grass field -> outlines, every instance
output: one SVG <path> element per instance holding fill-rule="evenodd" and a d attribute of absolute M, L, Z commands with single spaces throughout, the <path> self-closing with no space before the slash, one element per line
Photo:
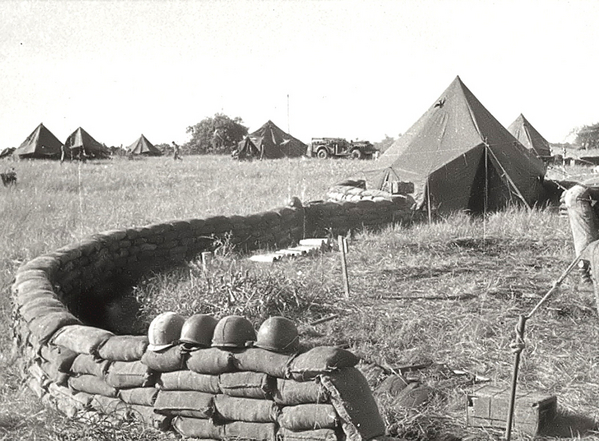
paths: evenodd
<path fill-rule="evenodd" d="M 432 388 L 431 401 L 417 410 L 394 406 L 388 396 L 378 398 L 391 435 L 412 440 L 459 439 L 496 439 L 503 433 L 465 427 L 466 393 L 489 382 L 509 386 L 514 356 L 509 347 L 519 315 L 530 311 L 569 264 L 573 256 L 567 220 L 552 210 L 510 210 L 481 219 L 460 215 L 408 228 L 391 227 L 377 233 L 359 232 L 350 238 L 348 260 L 351 297 L 344 299 L 337 253 L 266 266 L 254 265 L 224 247 L 207 276 L 192 265 L 147 278 L 134 291 L 144 302 L 142 322 L 169 308 L 187 314 L 206 311 L 220 315 L 240 312 L 258 324 L 271 314 L 283 314 L 297 321 L 305 345 L 332 344 L 347 347 L 363 358 L 373 388 L 387 374 L 371 366 L 383 366 L 387 373 L 412 364 L 429 366 L 404 374 Z M 120 439 L 124 440 L 169 439 L 167 435 L 133 424 L 115 426 L 103 419 L 89 425 L 67 419 L 44 407 L 22 384 L 11 353 L 9 287 L 14 270 L 24 261 L 99 231 L 170 220 L 224 214 L 248 214 L 282 205 L 292 195 L 305 201 L 323 199 L 327 188 L 348 177 L 364 178 L 365 170 L 376 168 L 376 161 L 292 160 L 238 163 L 224 157 L 187 157 L 180 163 L 166 157 L 134 161 L 120 160 L 83 164 L 46 162 L 0 163 L 16 168 L 20 184 L 14 189 L 1 189 L 0 282 L 3 288 L 0 313 L 0 439 Z M 577 277 L 568 277 L 553 297 L 527 322 L 526 343 L 520 368 L 519 387 L 557 395 L 560 414 L 559 425 L 552 434 L 561 439 L 594 439 L 594 422 L 599 416 L 596 399 L 599 394 L 598 318 L 591 289 L 579 286 Z M 576 178 L 587 170 L 580 168 L 557 171 Z M 314 320 L 335 313 L 338 318 L 318 325 L 310 325 Z M 517 432 L 512 439 L 528 439 Z"/>

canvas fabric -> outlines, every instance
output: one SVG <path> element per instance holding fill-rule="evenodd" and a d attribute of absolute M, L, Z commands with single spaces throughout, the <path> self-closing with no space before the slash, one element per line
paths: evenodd
<path fill-rule="evenodd" d="M 260 153 L 260 158 L 269 159 L 273 159 L 287 157 L 300 157 L 306 154 L 307 145 L 282 130 L 271 121 L 269 119 L 262 127 L 248 135 L 252 142 L 258 149 Z"/>
<path fill-rule="evenodd" d="M 549 142 L 542 136 L 522 114 L 520 114 L 513 123 L 508 126 L 508 131 L 525 147 L 535 154 L 538 158 L 548 158 L 552 156 Z"/>
<path fill-rule="evenodd" d="M 395 142 L 377 161 L 377 169 L 368 173 L 370 183 L 377 189 L 388 190 L 392 180 L 414 182 L 417 208 L 443 213 L 465 210 L 474 212 L 493 211 L 512 203 L 524 203 L 532 207 L 542 194 L 545 169 L 542 161 L 528 150 L 505 128 L 498 122 L 463 83 L 458 76 L 439 98 L 408 131 Z"/>
<path fill-rule="evenodd" d="M 56 159 L 60 158 L 62 143 L 41 123 L 25 140 L 18 148 L 14 150 L 13 155 L 20 158 L 43 158 Z"/>
<path fill-rule="evenodd" d="M 299 405 L 282 407 L 278 420 L 279 425 L 284 428 L 295 431 L 313 430 L 320 429 L 333 429 L 337 427 L 339 423 L 338 416 L 334 407 L 330 404 L 303 404 Z"/>

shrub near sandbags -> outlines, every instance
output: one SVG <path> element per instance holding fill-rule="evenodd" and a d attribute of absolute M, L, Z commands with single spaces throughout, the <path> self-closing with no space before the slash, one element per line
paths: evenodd
<path fill-rule="evenodd" d="M 359 358 L 352 353 L 346 350 L 334 347 L 325 346 L 316 347 L 304 353 L 300 354 L 291 361 L 289 369 L 292 378 L 297 381 L 307 381 L 315 379 L 319 375 L 329 373 L 340 369 L 352 367 L 358 364 Z"/>
<path fill-rule="evenodd" d="M 219 377 L 215 375 L 201 374 L 188 370 L 183 370 L 179 371 L 171 372 L 161 374 L 156 383 L 157 388 L 165 390 L 186 390 L 217 394 L 221 392 L 219 385 Z"/>
<path fill-rule="evenodd" d="M 221 374 L 219 378 L 219 385 L 220 389 L 224 394 L 235 397 L 240 397 L 260 399 L 268 399 L 271 397 L 276 385 L 276 379 L 266 374 L 255 372 L 234 372 Z"/>

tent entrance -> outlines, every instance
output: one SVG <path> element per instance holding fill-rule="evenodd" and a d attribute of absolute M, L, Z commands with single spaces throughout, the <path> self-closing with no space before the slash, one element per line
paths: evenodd
<path fill-rule="evenodd" d="M 485 151 L 480 160 L 472 185 L 468 202 L 467 209 L 472 213 L 481 214 L 490 211 L 496 211 L 514 202 L 513 193 L 510 188 L 510 184 L 504 179 L 502 170 L 488 152 L 488 148 L 485 147 Z"/>

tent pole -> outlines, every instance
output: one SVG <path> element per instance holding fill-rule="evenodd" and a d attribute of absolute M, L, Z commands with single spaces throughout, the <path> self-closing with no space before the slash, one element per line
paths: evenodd
<path fill-rule="evenodd" d="M 431 179 L 427 180 L 426 189 L 427 187 L 427 205 L 428 217 L 428 221 L 429 225 L 431 224 L 432 220 L 431 206 L 430 193 L 430 180 Z"/>
<path fill-rule="evenodd" d="M 529 210 L 533 209 L 532 208 L 528 202 L 526 200 L 515 184 L 509 176 L 497 158 L 492 151 L 493 150 L 490 150 L 491 154 L 501 169 L 508 182 L 513 188 L 520 199 L 522 200 Z"/>
<path fill-rule="evenodd" d="M 487 218 L 486 218 L 488 207 L 488 149 L 488 145 L 486 137 L 484 142 L 484 146 L 485 176 L 484 203 L 483 212 L 483 239 L 487 238 L 486 237 L 486 222 Z"/>

